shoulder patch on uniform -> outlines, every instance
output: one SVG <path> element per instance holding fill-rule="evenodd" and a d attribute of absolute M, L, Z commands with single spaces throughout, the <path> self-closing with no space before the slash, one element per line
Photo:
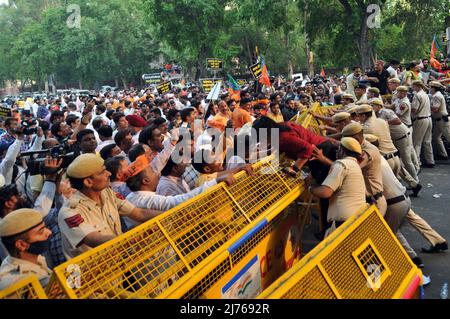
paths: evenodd
<path fill-rule="evenodd" d="M 78 214 L 71 217 L 64 219 L 69 228 L 73 228 L 77 227 L 84 222 L 84 221 L 83 217 L 79 214 Z"/>

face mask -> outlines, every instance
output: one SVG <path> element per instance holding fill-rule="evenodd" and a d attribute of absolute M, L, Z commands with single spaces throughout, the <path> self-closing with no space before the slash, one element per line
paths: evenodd
<path fill-rule="evenodd" d="M 37 242 L 29 243 L 30 247 L 28 248 L 28 252 L 32 254 L 39 255 L 40 255 L 49 250 L 50 242 L 50 237 L 45 241 L 41 241 Z"/>

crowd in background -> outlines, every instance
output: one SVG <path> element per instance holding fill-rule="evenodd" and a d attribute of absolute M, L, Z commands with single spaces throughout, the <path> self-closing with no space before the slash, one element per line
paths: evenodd
<path fill-rule="evenodd" d="M 435 167 L 435 159 L 448 160 L 448 147 L 450 142 L 449 109 L 449 73 L 446 65 L 439 71 L 430 67 L 427 59 L 404 68 L 396 61 L 377 61 L 374 69 L 365 71 L 355 66 L 347 77 L 319 76 L 303 81 L 275 81 L 270 89 L 251 82 L 237 91 L 223 89 L 217 100 L 209 101 L 200 86 L 174 87 L 169 93 L 159 94 L 155 87 L 94 94 L 89 96 L 64 95 L 46 98 L 27 98 L 23 101 L 4 100 L 4 105 L 12 113 L 0 121 L 0 234 L 3 243 L 0 252 L 0 290 L 5 288 L 28 273 L 36 273 L 45 286 L 53 268 L 65 261 L 114 238 L 140 224 L 194 197 L 220 182 L 233 183 L 235 173 L 243 170 L 252 175 L 252 165 L 262 145 L 253 143 L 249 135 L 253 129 L 276 129 L 279 134 L 279 151 L 295 161 L 294 165 L 285 168 L 285 173 L 294 175 L 305 166 L 309 166 L 314 182 L 309 178 L 305 181 L 311 193 L 320 199 L 323 231 L 316 234 L 321 241 L 366 203 L 375 204 L 416 264 L 423 268 L 423 263 L 399 229 L 405 221 L 416 227 L 432 245 L 423 252 L 433 253 L 447 249 L 447 242 L 411 209 L 411 197 L 418 196 L 422 188 L 419 175 L 422 169 Z M 309 111 L 319 120 L 325 135 L 314 133 L 294 123 L 303 111 Z M 314 103 L 330 107 L 328 115 L 311 112 Z M 176 150 L 185 159 L 177 162 L 172 156 Z M 244 153 L 237 152 L 238 145 L 243 145 Z"/>

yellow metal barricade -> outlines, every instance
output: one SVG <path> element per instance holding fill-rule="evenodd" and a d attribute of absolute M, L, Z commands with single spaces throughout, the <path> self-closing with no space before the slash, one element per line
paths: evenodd
<path fill-rule="evenodd" d="M 303 187 L 300 178 L 285 179 L 271 163 L 272 156 L 255 164 L 254 168 L 256 176 L 251 177 L 242 172 L 236 175 L 236 183 L 229 187 L 222 183 L 187 202 L 141 225 L 118 237 L 64 263 L 53 270 L 55 274 L 47 288 L 47 294 L 52 298 L 153 298 L 180 297 L 191 288 L 185 282 L 200 282 L 208 273 L 205 269 L 225 260 L 230 254 L 227 249 L 256 226 L 269 222 L 301 194 Z"/>
<path fill-rule="evenodd" d="M 0 291 L 0 299 L 48 299 L 38 279 L 35 275 L 31 275 L 17 282 L 10 286 L 6 289 Z"/>
<path fill-rule="evenodd" d="M 422 282 L 422 273 L 411 260 L 374 205 L 369 208 L 364 208 L 347 221 L 303 258 L 291 269 L 283 275 L 257 298 L 284 299 L 366 299 L 408 298 L 416 297 Z"/>
<path fill-rule="evenodd" d="M 301 259 L 301 241 L 303 229 L 310 203 L 306 201 L 307 205 L 299 206 L 293 205 L 284 210 L 281 206 L 278 213 L 274 212 L 263 215 L 268 216 L 256 224 L 247 233 L 225 249 L 227 253 L 203 270 L 199 271 L 198 277 L 187 283 L 168 297 L 180 297 L 188 299 L 201 298 L 210 298 L 239 299 L 256 298 L 262 290 L 268 287 L 272 282 L 289 269 Z M 184 294 L 185 287 L 190 289 Z M 311 200 L 302 196 L 302 200 Z M 305 196 L 309 194 L 304 192 Z"/>

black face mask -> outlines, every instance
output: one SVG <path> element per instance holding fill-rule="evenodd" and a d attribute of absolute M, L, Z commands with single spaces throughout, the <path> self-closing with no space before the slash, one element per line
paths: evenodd
<path fill-rule="evenodd" d="M 43 241 L 29 243 L 30 247 L 28 248 L 28 252 L 32 254 L 38 255 L 42 255 L 45 252 L 49 250 L 50 242 L 50 236 L 47 240 Z"/>

